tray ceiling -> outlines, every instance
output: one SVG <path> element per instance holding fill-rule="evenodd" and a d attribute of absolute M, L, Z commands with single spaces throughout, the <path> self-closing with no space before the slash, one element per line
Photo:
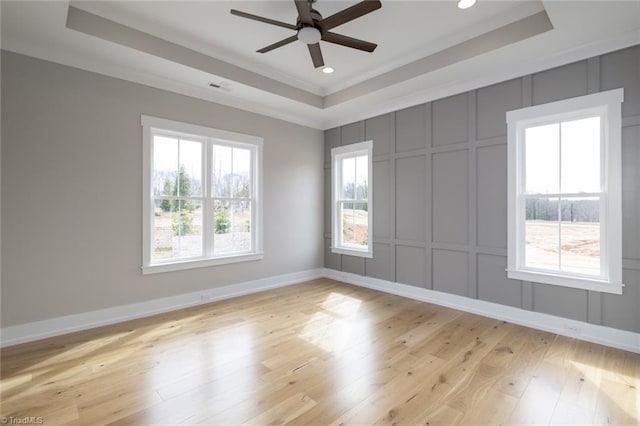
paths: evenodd
<path fill-rule="evenodd" d="M 336 28 L 336 32 L 378 43 L 378 48 L 371 54 L 321 42 L 325 63 L 336 69 L 329 75 L 313 68 L 305 45 L 298 41 L 263 55 L 255 50 L 293 34 L 290 30 L 240 18 L 229 13 L 232 8 L 295 24 L 296 13 L 293 1 L 262 1 L 204 2 L 173 1 L 77 2 L 2 2 L 2 48 L 21 53 L 264 114 L 318 128 L 326 128 L 602 53 L 640 43 L 640 2 L 630 1 L 480 1 L 471 9 L 459 10 L 455 1 L 404 1 L 382 0 L 382 9 Z M 320 0 L 313 6 L 326 17 L 357 2 Z M 223 86 L 217 90 L 208 85 L 212 82 Z"/>

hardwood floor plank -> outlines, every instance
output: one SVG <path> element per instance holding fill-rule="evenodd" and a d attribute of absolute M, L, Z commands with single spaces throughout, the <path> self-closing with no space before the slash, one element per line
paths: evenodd
<path fill-rule="evenodd" d="M 506 423 L 518 403 L 518 399 L 510 395 L 504 394 L 494 387 L 491 388 L 474 404 L 473 409 L 468 410 L 461 419 L 460 424 L 474 424 L 501 425 Z"/>
<path fill-rule="evenodd" d="M 470 424 L 638 424 L 640 416 L 640 355 L 613 349 L 446 308 L 325 279 L 305 283 L 6 348 L 0 350 L 0 416 L 42 416 L 45 424 L 114 425 L 169 424 L 298 424 L 302 425 L 385 424 L 465 425 Z"/>
<path fill-rule="evenodd" d="M 382 418 L 380 423 L 395 423 L 413 424 L 421 421 L 424 416 L 436 410 L 440 405 L 445 404 L 461 413 L 473 410 L 477 400 L 481 399 L 486 393 L 494 382 L 497 368 L 483 365 L 479 362 L 495 349 L 496 344 L 514 325 L 495 320 L 485 321 L 483 317 L 482 321 L 476 321 L 476 326 L 468 328 L 468 332 L 475 333 L 472 339 L 460 340 L 467 345 L 458 345 L 458 349 L 441 368 L 436 368 L 412 397 L 397 407 L 390 408 L 394 412 L 399 413 L 393 421 L 389 422 L 390 418 Z"/>
<path fill-rule="evenodd" d="M 463 424 L 463 414 L 447 405 L 442 405 L 431 412 L 425 413 L 421 423 L 428 426 L 445 426 Z M 476 424 L 480 423 L 474 422 Z"/>
<path fill-rule="evenodd" d="M 315 401 L 302 393 L 297 393 L 281 403 L 274 406 L 258 416 L 251 419 L 245 424 L 248 425 L 252 425 L 256 424 L 261 425 L 265 424 L 272 425 L 278 425 L 285 424 L 293 420 L 317 404 Z"/>
<path fill-rule="evenodd" d="M 568 379 L 569 372 L 572 368 L 570 363 L 571 357 L 575 352 L 577 340 L 561 336 L 557 336 L 541 362 L 536 369 L 533 376 L 508 422 L 512 424 L 545 424 L 549 423 L 556 407 L 561 393 Z"/>
<path fill-rule="evenodd" d="M 640 421 L 640 411 L 637 404 L 638 399 L 636 393 L 630 387 L 630 385 L 604 378 L 600 386 L 600 390 L 595 411 L 594 423 L 599 424 L 624 425 L 637 425 Z"/>
<path fill-rule="evenodd" d="M 502 364 L 497 358 L 494 363 L 501 368 L 500 373 L 494 386 L 498 390 L 503 393 L 519 399 L 525 391 L 537 368 L 544 358 L 555 336 L 553 334 L 537 330 L 529 330 L 524 334 L 521 327 L 515 327 L 502 341 L 500 349 L 504 356 Z M 488 363 L 493 361 L 487 360 L 482 360 Z M 505 349 L 507 348 L 511 349 L 511 351 Z"/>

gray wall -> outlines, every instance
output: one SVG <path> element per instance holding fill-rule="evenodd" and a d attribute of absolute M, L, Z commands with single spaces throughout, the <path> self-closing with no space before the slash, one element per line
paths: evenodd
<path fill-rule="evenodd" d="M 631 331 L 640 332 L 640 45 L 631 48 L 476 90 L 325 131 L 325 266 L 329 268 L 517 307 Z M 507 164 L 506 111 L 619 87 L 625 87 L 625 101 L 623 105 L 623 259 L 625 289 L 622 296 L 507 279 L 505 271 L 507 260 Z M 330 250 L 330 148 L 370 139 L 374 142 L 373 174 L 374 218 L 373 231 L 374 259 L 332 254 Z"/>
<path fill-rule="evenodd" d="M 2 52 L 2 256 L 2 327 L 210 288 L 255 279 L 322 267 L 322 193 L 323 135 L 320 131 L 211 103 L 7 52 Z M 264 137 L 264 187 L 265 257 L 260 261 L 142 276 L 142 141 L 141 114 L 145 114 Z"/>

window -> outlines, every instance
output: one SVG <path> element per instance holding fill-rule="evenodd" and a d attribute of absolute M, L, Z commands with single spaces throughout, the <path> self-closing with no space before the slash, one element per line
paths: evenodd
<path fill-rule="evenodd" d="M 335 148 L 331 150 L 332 162 L 332 252 L 365 257 L 373 257 L 371 240 L 372 218 L 372 189 L 370 184 L 372 180 L 372 141 L 359 143 Z"/>
<path fill-rule="evenodd" d="M 262 142 L 261 138 L 151 117 L 142 116 L 144 148 L 144 165 L 143 274 L 262 259 L 261 216 L 261 164 Z"/>
<path fill-rule="evenodd" d="M 509 177 L 508 184 L 508 276 L 512 278 L 571 287 L 622 294 L 621 209 L 621 105 L 623 98 L 623 89 L 609 91 L 507 112 Z"/>

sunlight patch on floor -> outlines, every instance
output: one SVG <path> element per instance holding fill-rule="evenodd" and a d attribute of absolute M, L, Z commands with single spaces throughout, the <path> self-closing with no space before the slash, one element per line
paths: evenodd
<path fill-rule="evenodd" d="M 588 364 L 572 360 L 570 362 L 584 377 L 584 379 L 595 385 L 599 390 L 601 394 L 599 400 L 606 399 L 610 404 L 614 404 L 620 410 L 632 418 L 640 419 L 640 378 L 628 375 L 618 370 L 614 372 L 600 366 Z M 631 394 L 635 393 L 635 410 L 628 400 L 622 405 L 618 400 L 621 394 L 607 394 L 607 390 L 611 390 L 614 389 L 618 392 L 623 392 L 624 395 L 632 399 Z"/>
<path fill-rule="evenodd" d="M 349 347 L 356 328 L 355 320 L 362 301 L 357 299 L 334 292 L 332 292 L 320 305 L 324 310 L 316 313 L 310 318 L 301 332 L 300 337 L 306 341 L 328 352 L 335 353 L 341 353 Z"/>

